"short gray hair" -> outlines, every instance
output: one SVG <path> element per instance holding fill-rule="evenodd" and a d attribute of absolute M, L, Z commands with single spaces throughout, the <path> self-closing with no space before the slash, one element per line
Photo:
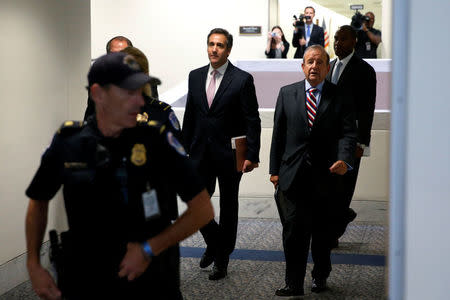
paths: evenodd
<path fill-rule="evenodd" d="M 330 61 L 330 57 L 329 55 L 324 48 L 324 47 L 318 44 L 316 44 L 307 48 L 304 53 L 303 58 L 304 59 L 307 53 L 313 50 L 317 50 L 325 54 L 326 56 L 326 61 L 328 66 Z"/>

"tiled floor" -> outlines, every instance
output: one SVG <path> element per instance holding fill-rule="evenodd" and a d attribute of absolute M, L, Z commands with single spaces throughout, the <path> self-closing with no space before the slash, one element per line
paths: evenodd
<path fill-rule="evenodd" d="M 255 205 L 252 199 L 253 203 L 241 203 L 241 210 L 247 217 L 240 217 L 236 250 L 233 255 L 240 259 L 231 259 L 227 277 L 219 281 L 208 281 L 209 268 L 202 270 L 198 267 L 199 259 L 205 245 L 199 232 L 182 243 L 181 286 L 185 299 L 284 299 L 273 295 L 275 290 L 283 285 L 285 263 L 282 258 L 281 226 L 277 217 L 273 215 L 273 209 L 269 201 Z M 384 264 L 387 246 L 387 202 L 377 201 L 353 201 L 352 206 L 358 213 L 357 219 L 349 225 L 348 229 L 340 242 L 340 247 L 333 252 L 333 270 L 328 280 L 328 290 L 320 294 L 314 294 L 310 292 L 311 281 L 310 272 L 312 265 L 308 264 L 308 273 L 305 282 L 305 289 L 306 295 L 301 299 L 385 299 L 385 293 L 386 269 Z M 0 300 L 31 299 L 39 299 L 34 296 L 29 281 L 0 296 Z M 255 207 L 259 215 L 264 214 L 265 218 L 251 218 L 247 216 L 252 216 L 251 207 Z M 260 207 L 265 207 L 265 212 L 261 211 Z"/>

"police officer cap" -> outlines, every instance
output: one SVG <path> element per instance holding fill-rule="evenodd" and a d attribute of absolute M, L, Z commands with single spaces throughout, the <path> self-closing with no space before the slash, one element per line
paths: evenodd
<path fill-rule="evenodd" d="M 96 83 L 102 86 L 108 84 L 112 84 L 124 89 L 133 90 L 140 88 L 151 80 L 151 77 L 147 75 L 143 72 L 133 56 L 122 52 L 117 52 L 104 55 L 98 58 L 91 67 L 88 76 L 89 87 Z"/>

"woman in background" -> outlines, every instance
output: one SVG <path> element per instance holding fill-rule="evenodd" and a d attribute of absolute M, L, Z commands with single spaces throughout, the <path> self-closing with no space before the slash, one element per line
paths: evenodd
<path fill-rule="evenodd" d="M 286 58 L 287 53 L 289 49 L 290 44 L 285 40 L 284 34 L 280 26 L 274 26 L 271 31 L 271 32 L 268 33 L 267 46 L 265 52 L 267 58 Z"/>

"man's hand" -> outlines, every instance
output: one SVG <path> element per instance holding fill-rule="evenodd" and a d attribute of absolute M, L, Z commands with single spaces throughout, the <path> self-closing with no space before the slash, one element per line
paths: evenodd
<path fill-rule="evenodd" d="M 303 38 L 299 39 L 299 44 L 302 46 L 306 45 L 306 40 L 302 37 Z"/>
<path fill-rule="evenodd" d="M 42 299 L 51 300 L 60 300 L 62 295 L 55 282 L 47 270 L 40 265 L 36 265 L 36 266 L 28 268 L 29 274 L 33 289 L 38 296 Z"/>
<path fill-rule="evenodd" d="M 275 189 L 277 187 L 279 180 L 279 176 L 277 175 L 271 175 L 270 178 L 270 180 L 273 184 Z"/>
<path fill-rule="evenodd" d="M 245 160 L 243 166 L 242 172 L 244 173 L 251 172 L 253 169 L 258 167 L 259 165 L 259 163 L 252 163 L 251 161 L 247 160 Z"/>
<path fill-rule="evenodd" d="M 281 43 L 282 41 L 282 40 L 281 36 L 277 35 L 275 35 L 274 38 L 277 44 Z"/>
<path fill-rule="evenodd" d="M 131 281 L 142 275 L 149 265 L 151 261 L 145 257 L 140 244 L 135 242 L 131 243 L 128 243 L 127 248 L 127 252 L 120 265 L 119 277 L 127 277 L 128 281 Z"/>
<path fill-rule="evenodd" d="M 362 147 L 358 146 L 356 148 L 355 155 L 357 158 L 361 158 L 363 156 L 364 150 Z"/>
<path fill-rule="evenodd" d="M 344 175 L 347 171 L 348 168 L 346 163 L 344 161 L 340 160 L 339 160 L 335 162 L 329 169 L 331 173 L 335 173 L 339 175 Z"/>
<path fill-rule="evenodd" d="M 367 33 L 368 29 L 366 25 L 366 22 L 363 22 L 362 25 L 362 29 L 365 33 L 366 31 Z"/>

